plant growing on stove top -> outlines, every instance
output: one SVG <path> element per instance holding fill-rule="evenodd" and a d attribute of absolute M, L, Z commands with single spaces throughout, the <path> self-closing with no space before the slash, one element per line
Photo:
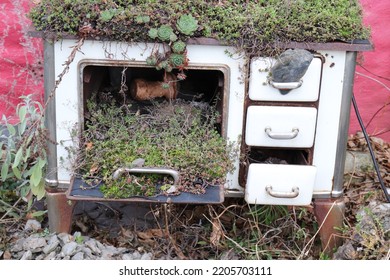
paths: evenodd
<path fill-rule="evenodd" d="M 358 0 L 329 0 L 307 1 L 263 0 L 256 1 L 240 0 L 200 0 L 195 2 L 178 0 L 108 0 L 104 1 L 90 0 L 41 0 L 31 11 L 30 15 L 36 30 L 53 34 L 58 38 L 67 34 L 100 40 L 113 40 L 129 42 L 160 42 L 170 45 L 165 54 L 158 56 L 156 66 L 161 62 L 164 69 L 170 71 L 176 67 L 185 69 L 187 59 L 179 66 L 172 64 L 170 58 L 171 53 L 180 53 L 186 57 L 185 50 L 178 51 L 175 46 L 175 42 L 186 42 L 190 39 L 203 37 L 216 39 L 223 44 L 236 46 L 239 51 L 244 50 L 248 56 L 274 56 L 284 50 L 285 44 L 292 41 L 299 42 L 332 42 L 337 41 L 350 42 L 356 39 L 369 39 L 369 30 L 362 23 L 362 11 Z"/>
<path fill-rule="evenodd" d="M 149 37 L 155 40 L 159 40 L 162 42 L 168 42 L 171 50 L 163 54 L 155 52 L 150 55 L 147 59 L 147 64 L 156 67 L 157 71 L 163 69 L 167 72 L 172 72 L 173 68 L 177 68 L 181 71 L 176 75 L 180 81 L 186 77 L 183 71 L 188 64 L 188 60 L 186 50 L 186 45 L 182 40 L 177 41 L 178 37 L 175 33 L 173 28 L 169 25 L 165 24 L 157 28 L 151 28 L 148 32 Z M 183 14 L 177 21 L 175 26 L 177 31 L 184 35 L 191 36 L 198 28 L 198 21 L 190 14 Z"/>

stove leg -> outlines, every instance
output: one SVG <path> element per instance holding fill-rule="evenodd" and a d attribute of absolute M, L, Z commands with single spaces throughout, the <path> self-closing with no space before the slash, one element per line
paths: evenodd
<path fill-rule="evenodd" d="M 70 233 L 72 224 L 73 212 L 76 202 L 74 201 L 69 201 L 66 196 L 65 190 L 60 190 L 46 189 L 46 197 L 48 213 L 49 227 L 50 232 L 54 232 L 59 233 L 63 232 Z"/>
<path fill-rule="evenodd" d="M 345 209 L 345 203 L 343 198 L 338 198 L 334 199 L 331 198 L 327 199 L 314 199 L 314 212 L 318 223 L 320 227 L 320 231 L 319 233 L 321 241 L 323 252 L 329 256 L 333 256 L 334 250 L 338 247 L 342 245 L 343 241 L 337 228 L 342 228 L 343 224 Z"/>

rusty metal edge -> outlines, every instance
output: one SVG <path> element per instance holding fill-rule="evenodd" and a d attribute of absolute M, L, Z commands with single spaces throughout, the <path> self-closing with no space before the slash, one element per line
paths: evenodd
<path fill-rule="evenodd" d="M 287 43 L 277 42 L 274 43 L 274 47 L 282 49 L 293 48 L 305 49 L 314 50 L 330 50 L 353 51 L 371 51 L 375 49 L 371 41 L 365 39 L 363 40 L 354 40 L 350 42 L 339 41 L 331 42 L 294 42 L 292 41 Z M 32 37 L 55 40 L 68 39 L 78 39 L 79 37 L 75 35 L 64 33 L 59 34 L 55 32 L 38 31 L 30 27 L 27 33 L 30 37 Z M 226 46 L 229 45 L 219 40 L 212 38 L 201 37 L 197 38 L 191 38 L 188 40 L 188 44 L 197 45 L 219 45 Z M 102 37 L 96 36 L 98 37 L 87 37 L 88 40 L 106 41 L 110 41 L 110 39 Z M 131 43 L 137 43 L 135 42 L 128 42 Z"/>

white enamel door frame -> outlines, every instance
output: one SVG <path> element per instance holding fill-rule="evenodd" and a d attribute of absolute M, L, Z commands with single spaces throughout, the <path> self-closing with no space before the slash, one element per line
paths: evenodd
<path fill-rule="evenodd" d="M 72 175 L 70 171 L 73 163 L 68 159 L 68 150 L 77 146 L 71 131 L 78 128 L 81 121 L 82 111 L 80 91 L 82 78 L 79 67 L 83 60 L 115 60 L 131 63 L 145 63 L 146 59 L 156 47 L 162 48 L 162 45 L 140 43 L 130 45 L 126 43 L 114 42 L 107 42 L 86 40 L 80 50 L 76 54 L 74 60 L 69 66 L 69 70 L 64 76 L 56 91 L 56 106 L 57 140 L 61 143 L 57 147 L 57 163 L 58 181 L 65 185 L 69 183 Z M 207 66 L 224 67 L 228 69 L 226 75 L 229 91 L 228 102 L 227 106 L 228 110 L 226 136 L 229 141 L 238 142 L 242 136 L 242 131 L 245 91 L 245 85 L 242 78 L 246 76 L 246 60 L 241 54 L 231 55 L 236 52 L 234 48 L 225 46 L 203 45 L 187 45 L 187 52 L 189 63 L 189 67 L 199 65 Z M 55 42 L 54 46 L 55 62 L 55 77 L 60 75 L 69 56 L 76 41 L 71 39 L 65 39 Z M 227 189 L 243 189 L 238 185 L 239 157 L 235 161 L 235 172 L 227 174 Z"/>

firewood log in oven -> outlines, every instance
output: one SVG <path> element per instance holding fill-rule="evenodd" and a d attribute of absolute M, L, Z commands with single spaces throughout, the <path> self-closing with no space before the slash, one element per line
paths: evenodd
<path fill-rule="evenodd" d="M 173 74 L 167 74 L 162 81 L 151 81 L 141 78 L 134 79 L 131 84 L 130 93 L 133 99 L 140 101 L 150 100 L 156 98 L 160 97 L 164 97 L 169 100 L 176 99 L 178 92 L 178 84 L 176 79 Z"/>

